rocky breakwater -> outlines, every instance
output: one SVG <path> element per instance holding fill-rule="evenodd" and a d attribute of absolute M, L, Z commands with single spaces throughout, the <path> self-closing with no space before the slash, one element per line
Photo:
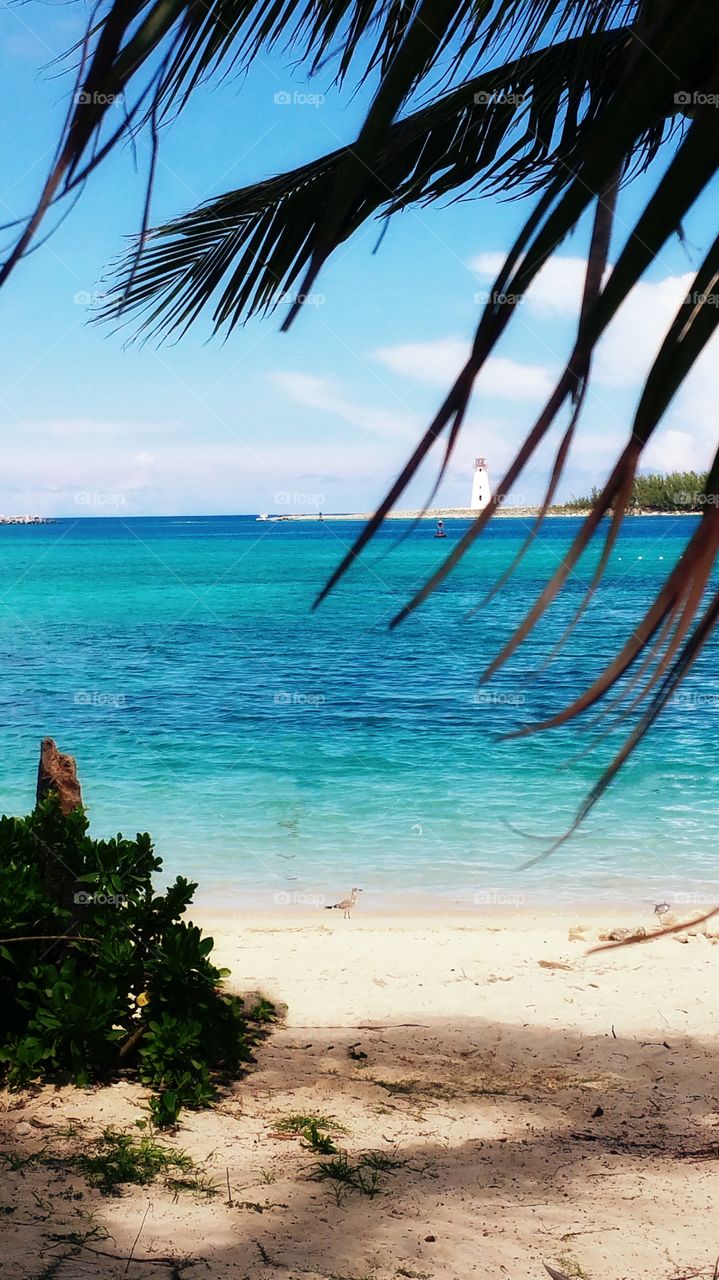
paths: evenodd
<path fill-rule="evenodd" d="M 30 525 L 47 524 L 56 523 L 50 518 L 43 517 L 36 515 L 11 515 L 9 516 L 0 514 L 0 525 Z"/>

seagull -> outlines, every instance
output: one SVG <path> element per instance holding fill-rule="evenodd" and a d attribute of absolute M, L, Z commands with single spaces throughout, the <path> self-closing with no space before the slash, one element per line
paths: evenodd
<path fill-rule="evenodd" d="M 657 903 L 654 907 L 654 914 L 661 918 L 663 915 L 668 914 L 671 910 L 671 905 L 665 901 Z"/>
<path fill-rule="evenodd" d="M 345 919 L 351 918 L 351 911 L 357 901 L 358 896 L 363 890 L 353 886 L 349 897 L 342 900 L 335 904 L 329 904 L 324 909 L 339 909 L 343 911 L 343 915 Z"/>

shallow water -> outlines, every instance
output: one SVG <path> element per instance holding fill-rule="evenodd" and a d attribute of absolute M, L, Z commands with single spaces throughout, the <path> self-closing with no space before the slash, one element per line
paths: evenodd
<path fill-rule="evenodd" d="M 637 621 L 696 523 L 690 518 L 637 518 L 627 522 L 603 586 L 562 656 L 536 681 L 529 680 L 580 599 L 597 554 L 592 551 L 565 590 L 552 616 L 487 688 L 477 693 L 477 676 L 560 560 L 579 522 L 550 520 L 513 580 L 488 607 L 466 622 L 463 617 L 513 556 L 528 528 L 522 520 L 500 518 L 442 589 L 402 627 L 390 633 L 386 622 L 467 526 L 447 520 L 448 540 L 436 541 L 428 521 L 388 555 L 401 527 L 392 523 L 343 586 L 314 614 L 310 602 L 359 526 L 345 523 L 257 523 L 253 517 L 65 520 L 45 527 L 0 527 L 0 636 L 3 664 L 0 808 L 23 813 L 32 806 L 39 739 L 48 734 L 76 755 L 94 833 L 151 831 L 167 870 L 200 879 L 204 897 L 230 904 L 318 901 L 360 883 L 374 905 L 401 892 L 488 907 L 604 898 L 638 902 L 682 894 L 699 907 L 719 883 L 719 775 L 714 750 L 719 691 L 715 643 L 642 748 L 578 834 L 549 860 L 523 872 L 517 869 L 544 847 L 531 837 L 563 831 L 613 744 L 577 759 L 591 732 L 577 725 L 517 742 L 498 740 L 506 731 L 559 709 L 597 672 Z"/>

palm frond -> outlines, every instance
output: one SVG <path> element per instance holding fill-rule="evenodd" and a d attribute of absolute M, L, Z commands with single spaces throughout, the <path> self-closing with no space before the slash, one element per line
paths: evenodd
<path fill-rule="evenodd" d="M 615 89 L 631 43 L 630 32 L 609 32 L 587 39 L 575 39 L 476 77 L 393 125 L 371 161 L 363 166 L 363 179 L 341 233 L 346 240 L 367 218 L 477 191 L 511 190 L 529 182 L 534 188 L 551 173 L 566 181 L 579 145 L 579 111 L 585 128 L 595 120 Z M 138 258 L 133 249 L 113 280 L 102 318 L 141 314 L 140 332 L 153 336 L 183 331 L 206 309 L 219 289 L 212 316 L 215 330 L 234 327 L 242 318 L 269 310 L 285 297 L 309 262 L 321 212 L 353 148 L 347 147 L 281 176 L 219 197 L 150 233 Z M 675 120 L 670 116 L 637 138 L 635 152 L 647 164 Z"/>
<path fill-rule="evenodd" d="M 665 8 L 648 41 L 636 42 L 622 82 L 581 143 L 581 162 L 565 190 L 549 187 L 508 257 L 489 297 L 522 297 L 540 269 L 593 200 L 599 199 L 616 166 L 626 163 L 640 133 L 659 117 L 679 85 L 704 83 L 716 93 L 719 77 L 706 81 L 707 52 L 697 37 L 696 23 L 713 50 L 719 49 L 719 11 L 699 0 L 689 15 Z M 719 614 L 714 600 L 697 620 L 719 547 L 719 464 L 714 465 L 707 484 L 708 504 L 698 530 L 644 620 L 592 687 L 556 716 L 523 732 L 559 725 L 588 709 L 612 691 L 659 633 L 666 645 L 653 649 L 654 668 L 632 707 L 650 699 L 633 730 L 582 806 L 570 830 L 550 847 L 549 852 L 576 830 L 659 715 L 703 647 Z M 487 668 L 487 679 L 512 655 L 549 608 L 608 514 L 611 520 L 603 554 L 579 613 L 586 607 L 601 578 L 624 515 L 641 454 L 680 386 L 719 325 L 712 292 L 719 278 L 719 237 L 701 266 L 649 372 L 626 446 L 562 563 L 506 646 Z M 631 233 L 609 279 L 580 319 L 576 345 L 566 369 L 498 489 L 506 495 L 572 393 L 581 370 L 578 354 L 592 350 L 620 306 L 719 167 L 719 145 L 710 94 L 710 105 L 696 112 L 693 124 Z M 480 321 L 471 357 L 430 428 L 432 442 L 444 432 L 457 433 L 475 381 L 512 315 L 514 306 L 489 303 Z M 496 497 L 468 530 L 444 562 L 395 619 L 395 626 L 432 593 L 481 534 L 496 508 Z M 338 582 L 377 528 L 373 520 L 333 574 L 320 599 Z M 391 492 L 394 504 L 417 469 L 409 465 Z M 566 460 L 568 449 L 560 447 L 559 470 Z"/>
<path fill-rule="evenodd" d="M 74 47 L 80 61 L 75 88 L 54 161 L 36 205 L 0 273 L 0 285 L 25 254 L 50 206 L 84 182 L 121 140 L 149 121 L 161 122 L 172 110 L 182 110 L 198 85 L 212 77 L 248 67 L 261 51 L 279 45 L 315 72 L 329 59 L 335 63 L 334 78 L 340 85 L 355 64 L 359 82 L 376 73 L 381 77 L 375 108 L 376 135 L 391 122 L 406 96 L 446 54 L 448 76 L 455 74 L 469 61 L 475 66 L 494 57 L 509 42 L 517 59 L 531 52 L 546 33 L 556 42 L 568 34 L 587 36 L 629 23 L 641 0 L 457 0 L 453 9 L 445 0 L 324 0 L 320 6 L 313 0 L 96 0 L 84 38 Z M 125 106 L 121 119 L 103 140 L 102 134 L 118 100 Z"/>

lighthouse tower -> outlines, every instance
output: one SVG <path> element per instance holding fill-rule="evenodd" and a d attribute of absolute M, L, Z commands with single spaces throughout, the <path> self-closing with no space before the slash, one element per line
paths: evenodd
<path fill-rule="evenodd" d="M 473 477 L 470 507 L 472 511 L 482 511 L 489 503 L 491 495 L 488 474 L 484 457 L 478 457 L 475 461 L 475 467 Z"/>

